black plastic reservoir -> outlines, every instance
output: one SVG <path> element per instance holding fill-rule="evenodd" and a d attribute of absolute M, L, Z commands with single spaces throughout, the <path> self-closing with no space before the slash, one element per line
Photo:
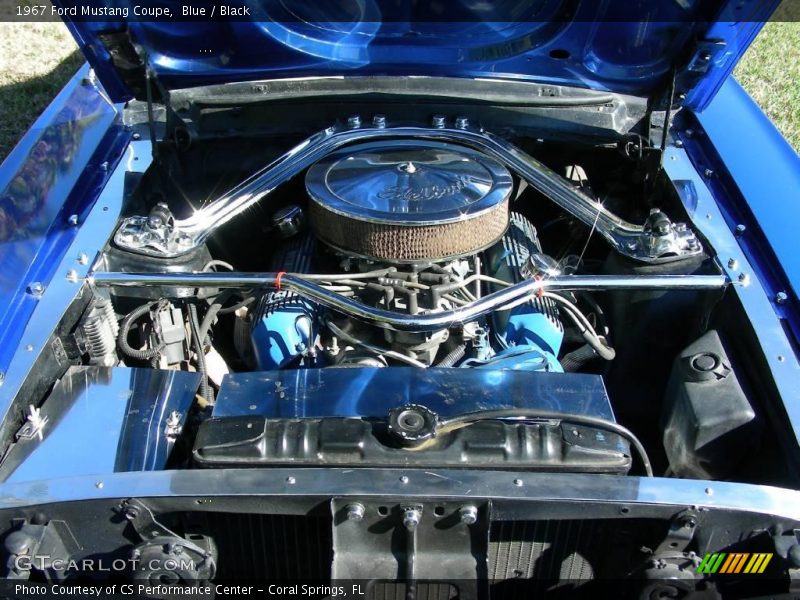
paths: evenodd
<path fill-rule="evenodd" d="M 742 389 L 716 331 L 712 329 L 685 349 L 674 362 L 666 392 L 663 420 L 664 430 L 663 441 L 671 469 L 676 476 L 688 478 L 724 478 L 733 473 L 746 453 L 751 452 L 759 438 L 760 428 L 754 411 Z"/>

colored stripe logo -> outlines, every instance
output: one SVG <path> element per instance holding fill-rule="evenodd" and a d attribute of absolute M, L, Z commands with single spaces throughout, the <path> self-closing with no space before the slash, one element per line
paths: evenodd
<path fill-rule="evenodd" d="M 773 553 L 707 553 L 698 567 L 696 573 L 701 574 L 762 574 L 773 557 Z"/>

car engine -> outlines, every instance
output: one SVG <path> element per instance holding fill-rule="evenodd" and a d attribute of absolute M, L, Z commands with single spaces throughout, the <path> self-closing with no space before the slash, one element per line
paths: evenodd
<path fill-rule="evenodd" d="M 543 253 L 532 224 L 522 215 L 509 210 L 514 181 L 503 165 L 468 149 L 439 143 L 407 142 L 390 144 L 376 143 L 353 147 L 322 160 L 307 171 L 306 184 L 309 198 L 308 215 L 295 205 L 274 214 L 273 221 L 285 242 L 270 264 L 270 270 L 298 273 L 330 272 L 321 280 L 330 291 L 382 309 L 414 315 L 450 310 L 480 298 L 484 286 L 489 292 L 525 279 L 556 274 L 564 267 Z M 557 357 L 564 331 L 555 302 L 548 297 L 536 298 L 510 310 L 499 312 L 490 321 L 420 333 L 395 331 L 366 326 L 332 315 L 323 315 L 316 306 L 291 292 L 276 291 L 265 296 L 252 314 L 254 360 L 260 370 L 290 367 L 411 365 L 416 367 L 495 364 L 513 356 L 506 364 L 534 371 L 562 371 Z M 490 337 L 501 349 L 495 353 Z"/>

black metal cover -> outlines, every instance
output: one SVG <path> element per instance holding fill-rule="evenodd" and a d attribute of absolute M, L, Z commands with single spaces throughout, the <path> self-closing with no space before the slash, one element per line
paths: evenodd
<path fill-rule="evenodd" d="M 301 466 L 320 466 L 327 465 L 365 467 L 399 466 L 433 468 L 467 466 L 471 468 L 513 468 L 529 470 L 627 474 L 632 464 L 627 443 L 618 435 L 583 426 L 548 423 L 521 424 L 494 421 L 478 422 L 444 436 L 429 447 L 419 451 L 396 447 L 381 425 L 362 420 L 339 418 L 307 419 L 270 419 L 256 416 L 206 420 L 201 426 L 195 442 L 194 457 L 199 465 L 211 467 L 296 465 Z"/>
<path fill-rule="evenodd" d="M 617 435 L 589 427 L 545 422 L 528 424 L 493 421 L 480 422 L 449 434 L 423 450 L 403 449 L 386 422 L 390 409 L 417 404 L 443 418 L 481 410 L 523 408 L 535 416 L 538 411 L 558 411 L 615 420 L 600 375 L 507 371 L 488 369 L 407 368 L 373 369 L 324 368 L 229 374 L 223 380 L 212 416 L 201 425 L 195 441 L 194 457 L 198 464 L 209 467 L 298 465 L 303 466 L 391 466 L 505 468 L 578 472 L 627 473 L 632 463 L 627 442 Z"/>

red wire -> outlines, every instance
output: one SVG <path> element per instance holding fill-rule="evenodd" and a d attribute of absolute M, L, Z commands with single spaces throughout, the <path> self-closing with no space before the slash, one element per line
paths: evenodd
<path fill-rule="evenodd" d="M 535 293 L 536 298 L 540 298 L 542 297 L 544 292 L 544 288 L 540 287 Z M 537 281 L 541 281 L 545 278 L 539 274 L 535 274 L 533 278 Z"/>

